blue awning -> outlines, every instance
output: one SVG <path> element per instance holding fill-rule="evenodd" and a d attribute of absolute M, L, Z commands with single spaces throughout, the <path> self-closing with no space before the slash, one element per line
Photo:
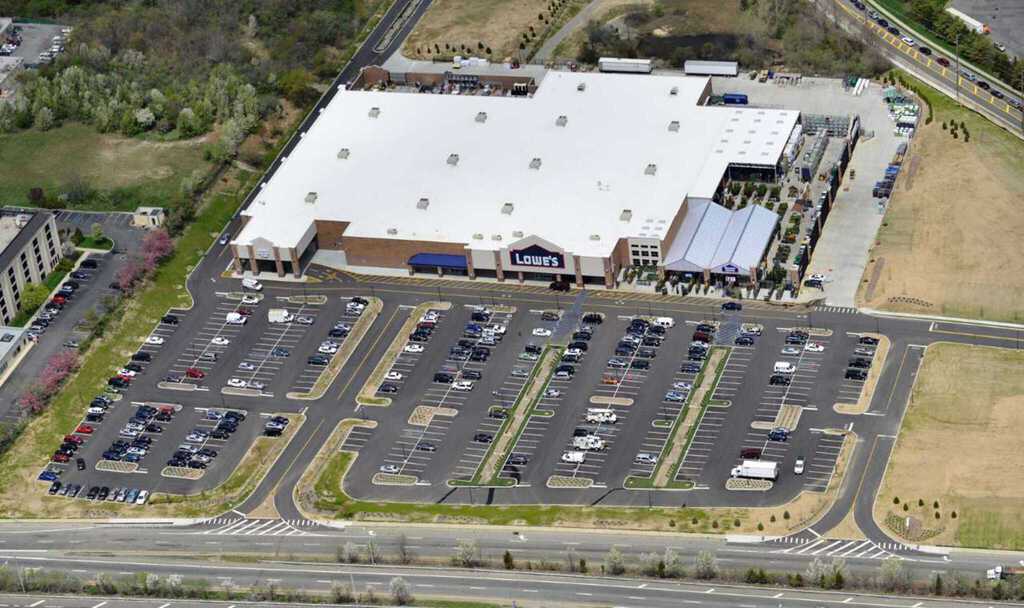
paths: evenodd
<path fill-rule="evenodd" d="M 412 266 L 445 268 L 450 269 L 468 269 L 466 256 L 447 254 L 419 253 L 408 259 L 408 264 Z"/>

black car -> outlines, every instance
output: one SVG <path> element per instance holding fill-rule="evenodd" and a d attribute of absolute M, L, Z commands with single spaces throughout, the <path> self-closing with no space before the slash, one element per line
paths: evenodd
<path fill-rule="evenodd" d="M 577 341 L 569 343 L 568 348 L 572 349 L 576 349 L 587 353 L 589 346 L 586 342 L 582 341 Z"/>
<path fill-rule="evenodd" d="M 790 334 L 786 337 L 785 342 L 786 344 L 795 345 L 801 345 L 807 342 L 807 337 L 803 336 Z"/>
<path fill-rule="evenodd" d="M 161 317 L 161 323 L 172 325 L 176 325 L 179 324 L 179 320 L 177 316 L 168 314 Z"/>
<path fill-rule="evenodd" d="M 570 375 L 575 374 L 575 367 L 567 364 L 563 364 L 558 366 L 555 371 L 555 373 L 562 372 L 566 373 Z"/>
<path fill-rule="evenodd" d="M 656 336 L 664 336 L 667 330 L 663 327 L 658 325 L 652 325 L 647 328 L 647 332 Z"/>
<path fill-rule="evenodd" d="M 869 359 L 857 358 L 853 358 L 855 359 L 850 359 L 848 363 L 849 367 L 856 368 L 867 369 L 871 367 L 871 362 Z"/>
<path fill-rule="evenodd" d="M 788 375 L 776 374 L 770 377 L 769 382 L 770 385 L 776 385 L 787 386 L 791 383 L 791 379 Z"/>
<path fill-rule="evenodd" d="M 750 336 L 745 336 L 741 335 L 736 338 L 734 342 L 738 346 L 754 346 L 754 339 Z"/>
<path fill-rule="evenodd" d="M 713 333 L 716 331 L 716 327 L 714 325 L 706 323 L 701 323 L 696 326 L 695 331 L 705 333 Z"/>
<path fill-rule="evenodd" d="M 86 422 L 94 423 L 95 422 L 102 422 L 104 418 L 104 414 L 95 414 L 91 413 L 87 414 L 85 418 Z"/>
<path fill-rule="evenodd" d="M 102 501 L 106 500 L 109 495 L 110 488 L 105 486 L 100 488 L 97 496 L 97 500 Z"/>
<path fill-rule="evenodd" d="M 657 349 L 650 347 L 642 347 L 636 350 L 636 357 L 647 358 L 655 358 L 657 354 Z"/>
<path fill-rule="evenodd" d="M 895 36 L 900 36 L 901 34 L 900 30 L 897 28 L 893 26 L 888 26 L 887 31 Z"/>
<path fill-rule="evenodd" d="M 556 291 L 566 292 L 570 290 L 570 283 L 566 281 L 552 281 L 549 285 L 549 289 Z"/>
<path fill-rule="evenodd" d="M 328 334 L 329 337 L 335 337 L 344 338 L 348 332 L 344 330 L 335 328 L 329 331 Z"/>
<path fill-rule="evenodd" d="M 468 380 L 482 380 L 482 372 L 475 370 L 463 370 L 461 374 L 462 378 Z"/>
<path fill-rule="evenodd" d="M 603 321 L 603 316 L 598 313 L 588 313 L 583 316 L 582 321 L 585 324 L 593 324 L 600 325 Z"/>
<path fill-rule="evenodd" d="M 491 443 L 495 437 L 492 434 L 486 433 L 478 433 L 474 435 L 473 440 L 478 443 Z"/>
<path fill-rule="evenodd" d="M 481 322 L 485 323 L 490 321 L 491 315 L 489 312 L 483 311 L 474 311 L 471 315 L 471 321 L 477 322 Z"/>
<path fill-rule="evenodd" d="M 307 363 L 311 365 L 327 365 L 330 360 L 326 355 L 312 355 L 307 359 Z"/>
<path fill-rule="evenodd" d="M 878 339 L 870 336 L 861 336 L 858 341 L 859 344 L 866 345 L 876 345 L 880 342 Z"/>
<path fill-rule="evenodd" d="M 355 296 L 351 298 L 351 302 L 359 304 L 365 306 L 369 304 L 368 300 L 362 297 L 358 296 Z"/>
<path fill-rule="evenodd" d="M 147 352 L 142 351 L 134 353 L 131 357 L 131 361 L 139 361 L 148 362 L 152 360 L 152 355 Z"/>
<path fill-rule="evenodd" d="M 650 368 L 650 362 L 645 359 L 634 359 L 630 364 L 630 368 L 633 369 L 645 370 Z"/>
<path fill-rule="evenodd" d="M 96 259 L 89 258 L 82 261 L 79 266 L 82 268 L 90 269 L 94 269 L 98 268 L 98 263 Z"/>
<path fill-rule="evenodd" d="M 986 90 L 990 90 L 992 88 L 991 87 L 987 82 L 983 81 L 978 81 L 977 85 L 978 85 L 979 88 Z"/>
<path fill-rule="evenodd" d="M 86 498 L 90 500 L 95 500 L 100 490 L 98 486 L 93 486 L 87 491 Z"/>
<path fill-rule="evenodd" d="M 421 333 L 414 332 L 409 335 L 408 339 L 412 342 L 425 342 L 429 341 L 429 335 Z"/>
<path fill-rule="evenodd" d="M 378 389 L 380 393 L 391 393 L 391 394 L 399 392 L 399 388 L 397 385 L 390 383 L 384 383 Z"/>
<path fill-rule="evenodd" d="M 223 429 L 218 428 L 210 432 L 210 437 L 216 439 L 227 439 L 230 437 L 230 433 Z"/>
<path fill-rule="evenodd" d="M 928 56 L 932 55 L 932 50 L 928 47 L 927 47 L 922 46 L 918 49 L 921 54 Z"/>
<path fill-rule="evenodd" d="M 60 489 L 62 485 L 60 481 L 53 481 L 48 491 L 48 495 L 55 495 Z"/>
<path fill-rule="evenodd" d="M 499 419 L 506 419 L 508 416 L 508 411 L 503 408 L 497 408 L 489 411 L 488 414 L 490 418 Z"/>
<path fill-rule="evenodd" d="M 78 471 L 83 471 L 86 467 L 86 463 L 84 459 L 80 457 L 76 459 L 76 467 Z"/>
<path fill-rule="evenodd" d="M 684 362 L 681 366 L 680 371 L 683 373 L 696 373 L 700 372 L 702 366 L 698 363 L 692 362 Z"/>
<path fill-rule="evenodd" d="M 437 383 L 451 384 L 454 380 L 454 376 L 451 374 L 440 372 L 434 374 L 433 381 Z"/>
<path fill-rule="evenodd" d="M 578 331 L 572 334 L 572 340 L 579 341 L 588 341 L 592 338 L 592 334 L 590 332 Z"/>
<path fill-rule="evenodd" d="M 845 371 L 845 379 L 861 380 L 865 380 L 867 377 L 867 372 L 862 369 L 850 368 Z"/>
<path fill-rule="evenodd" d="M 663 340 L 659 337 L 651 335 L 653 336 L 645 336 L 640 343 L 644 346 L 658 347 L 662 345 Z"/>
<path fill-rule="evenodd" d="M 108 288 L 116 291 L 120 291 L 123 289 L 122 288 L 118 282 L 112 282 L 108 284 Z"/>
<path fill-rule="evenodd" d="M 130 362 L 124 365 L 124 369 L 136 372 L 143 372 L 143 367 L 138 363 L 134 362 Z"/>
<path fill-rule="evenodd" d="M 733 301 L 729 301 L 722 304 L 721 306 L 721 310 L 732 311 L 738 311 L 742 310 L 742 304 L 738 302 Z"/>
<path fill-rule="evenodd" d="M 804 281 L 804 286 L 810 288 L 815 288 L 820 290 L 823 289 L 823 284 L 821 280 L 817 279 L 808 279 Z"/>
<path fill-rule="evenodd" d="M 523 454 L 511 454 L 508 459 L 508 464 L 520 466 L 527 464 L 529 460 L 527 456 Z"/>
<path fill-rule="evenodd" d="M 80 271 L 72 271 L 69 275 L 72 279 L 83 280 L 88 280 L 91 276 L 91 274 L 86 272 Z"/>
<path fill-rule="evenodd" d="M 528 343 L 524 348 L 524 352 L 540 355 L 543 351 L 542 347 L 531 343 Z"/>

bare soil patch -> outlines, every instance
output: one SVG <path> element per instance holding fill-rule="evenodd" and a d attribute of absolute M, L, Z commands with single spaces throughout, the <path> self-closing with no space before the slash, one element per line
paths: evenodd
<path fill-rule="evenodd" d="M 468 2 L 461 0 L 435 0 L 431 5 L 408 38 L 403 48 L 403 54 L 409 58 L 429 59 L 438 55 L 450 57 L 457 54 L 482 56 L 497 62 L 518 52 L 522 34 L 532 26 L 539 36 L 545 26 L 543 21 L 538 19 L 538 14 L 547 12 L 548 0 L 475 0 Z M 480 44 L 493 50 L 490 56 L 478 48 Z M 428 48 L 434 51 L 434 45 L 439 46 L 440 52 L 426 53 Z"/>
<path fill-rule="evenodd" d="M 901 518 L 909 516 L 920 519 L 924 528 L 942 531 L 929 537 L 929 543 L 1013 549 L 1024 549 L 1024 484 L 1014 472 L 1024 467 L 1024 435 L 1020 431 L 1020 413 L 1024 405 L 1024 353 L 1006 349 L 941 343 L 929 346 L 912 394 L 908 410 L 875 505 L 875 520 L 890 533 L 896 533 L 886 522 L 891 513 Z M 956 457 L 948 457 L 954 449 Z"/>

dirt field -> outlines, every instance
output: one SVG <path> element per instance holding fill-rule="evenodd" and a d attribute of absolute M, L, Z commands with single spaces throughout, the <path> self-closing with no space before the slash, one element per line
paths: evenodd
<path fill-rule="evenodd" d="M 517 52 L 522 35 L 531 25 L 539 33 L 543 31 L 544 23 L 538 19 L 538 14 L 547 12 L 548 0 L 475 0 L 468 2 L 461 0 L 435 0 L 407 39 L 402 53 L 409 58 L 429 59 L 437 55 L 448 57 L 458 54 L 479 56 L 499 61 Z M 490 56 L 478 48 L 480 43 L 492 49 Z M 427 53 L 427 48 L 439 45 L 440 52 Z M 449 49 L 444 48 L 447 42 Z"/>
<path fill-rule="evenodd" d="M 936 102 L 934 123 L 919 130 L 909 168 L 901 178 L 871 254 L 858 297 L 859 304 L 888 310 L 1022 322 L 1024 311 L 1017 304 L 1024 295 L 1024 259 L 1019 254 L 1018 236 L 1024 229 L 1024 214 L 1019 213 L 1020 193 L 1024 191 L 1024 144 L 976 115 L 957 110 L 954 103 L 932 92 Z M 941 124 L 949 120 L 964 121 L 970 134 L 970 142 L 965 144 L 962 129 L 957 140 Z M 923 303 L 894 302 L 892 298 L 915 298 Z"/>
<path fill-rule="evenodd" d="M 929 346 L 875 509 L 876 522 L 892 534 L 892 515 L 901 520 L 910 515 L 919 522 L 919 528 L 903 536 L 922 543 L 1015 549 L 1024 549 L 1024 486 L 1013 472 L 1024 468 L 1024 436 L 1019 431 L 1019 413 L 1024 406 L 1024 377 L 1020 373 L 1024 352 L 1004 349 L 947 344 Z"/>

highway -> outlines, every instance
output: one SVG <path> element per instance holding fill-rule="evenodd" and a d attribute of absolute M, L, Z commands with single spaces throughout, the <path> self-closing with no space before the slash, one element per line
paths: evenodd
<path fill-rule="evenodd" d="M 977 111 L 1017 136 L 1024 137 L 1024 115 L 1009 104 L 963 77 L 956 74 L 956 58 L 940 49 L 932 48 L 933 54 L 929 56 L 919 52 L 920 44 L 910 46 L 870 19 L 864 11 L 860 11 L 847 0 L 814 0 L 820 9 L 849 33 L 873 46 L 894 64 L 931 85 L 953 99 L 957 99 L 957 89 L 962 104 Z M 903 35 L 915 36 L 901 23 L 893 23 Z M 943 66 L 936 60 L 941 56 L 949 61 L 949 67 Z M 1016 97 L 1012 91 L 1004 91 Z"/>

